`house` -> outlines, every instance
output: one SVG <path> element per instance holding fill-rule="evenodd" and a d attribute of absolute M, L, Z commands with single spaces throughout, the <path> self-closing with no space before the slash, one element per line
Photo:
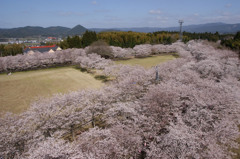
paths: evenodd
<path fill-rule="evenodd" d="M 57 41 L 57 38 L 55 37 L 48 37 L 44 40 L 48 42 L 51 41 Z"/>
<path fill-rule="evenodd" d="M 32 53 L 37 52 L 41 52 L 41 53 L 45 52 L 54 53 L 56 51 L 58 51 L 63 50 L 61 48 L 56 45 L 51 45 L 49 46 L 40 46 L 28 47 L 24 49 L 24 53 L 34 54 Z"/>

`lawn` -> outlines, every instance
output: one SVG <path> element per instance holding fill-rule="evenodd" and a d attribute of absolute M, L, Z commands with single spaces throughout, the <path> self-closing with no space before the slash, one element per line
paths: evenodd
<path fill-rule="evenodd" d="M 9 111 L 15 113 L 20 113 L 26 110 L 34 100 L 40 97 L 50 97 L 57 93 L 66 93 L 71 91 L 75 91 L 81 89 L 93 88 L 94 89 L 100 88 L 103 84 L 100 80 L 96 80 L 92 74 L 84 73 L 72 67 L 64 67 L 60 68 L 52 68 L 32 71 L 11 73 L 13 75 L 0 74 L 0 112 L 5 112 Z M 159 56 L 155 56 L 143 58 L 132 58 L 134 59 L 116 61 L 115 63 L 117 64 L 140 65 L 146 68 L 150 68 L 160 63 L 175 59 L 175 57 L 171 55 L 161 55 Z"/>
<path fill-rule="evenodd" d="M 120 64 L 135 65 L 140 65 L 146 68 L 150 68 L 161 63 L 171 60 L 176 59 L 174 58 L 177 58 L 172 55 L 158 55 L 160 56 L 155 56 L 143 58 L 135 58 L 127 60 L 120 60 L 115 62 L 116 64 Z"/>
<path fill-rule="evenodd" d="M 0 74 L 0 112 L 4 112 L 9 111 L 15 113 L 20 113 L 24 111 L 29 107 L 30 103 L 34 101 L 37 97 L 50 97 L 54 94 L 59 93 L 66 93 L 70 91 L 75 91 L 81 89 L 92 88 L 96 89 L 101 87 L 103 84 L 101 81 L 97 80 L 91 75 L 87 73 L 80 72 L 80 71 L 71 67 L 64 67 L 60 68 L 54 68 L 32 71 L 12 73 L 12 75 Z"/>

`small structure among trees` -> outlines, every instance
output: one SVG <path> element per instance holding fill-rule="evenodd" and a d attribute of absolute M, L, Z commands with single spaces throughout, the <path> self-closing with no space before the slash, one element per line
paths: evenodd
<path fill-rule="evenodd" d="M 41 53 L 45 52 L 54 53 L 56 51 L 58 51 L 63 50 L 61 48 L 56 45 L 51 45 L 49 46 L 40 46 L 28 47 L 24 49 L 24 53 L 34 54 L 32 53 L 36 52 L 40 52 Z"/>

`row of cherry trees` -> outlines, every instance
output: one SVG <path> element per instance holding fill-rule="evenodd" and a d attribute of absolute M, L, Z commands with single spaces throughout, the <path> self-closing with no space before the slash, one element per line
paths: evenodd
<path fill-rule="evenodd" d="M 45 68 L 58 65 L 73 64 L 79 64 L 83 67 L 96 68 L 104 68 L 106 65 L 106 63 L 111 63 L 110 61 L 103 58 L 92 51 L 89 51 L 91 47 L 87 47 L 84 49 L 68 49 L 60 51 L 56 51 L 55 53 L 50 53 L 46 52 L 44 53 L 36 52 L 33 54 L 19 54 L 15 56 L 0 57 L 0 72 L 17 71 L 29 70 L 34 69 L 41 68 Z M 133 48 L 123 48 L 111 46 L 110 51 L 114 58 L 129 58 L 133 56 L 139 57 L 143 57 L 148 56 L 154 54 L 168 53 L 177 51 L 171 48 L 171 45 L 152 45 L 146 44 L 148 45 L 138 45 Z"/>
<path fill-rule="evenodd" d="M 175 43 L 167 49 L 177 51 L 181 58 L 159 65 L 159 71 L 160 81 L 155 81 L 155 69 L 145 69 L 139 66 L 114 65 L 109 63 L 99 68 L 104 68 L 104 74 L 115 77 L 113 81 L 99 90 L 84 90 L 62 95 L 57 95 L 51 99 L 43 99 L 33 103 L 29 110 L 20 115 L 6 114 L 0 121 L 0 157 L 9 158 L 34 158 L 38 159 L 47 158 L 51 159 L 56 158 L 60 159 L 71 158 L 158 158 L 211 158 L 224 159 L 232 157 L 231 148 L 238 147 L 235 141 L 239 136 L 238 128 L 240 116 L 240 64 L 239 60 L 234 52 L 223 50 L 218 50 L 201 42 L 191 41 L 187 44 Z M 92 68 L 93 63 L 86 63 L 86 67 Z M 151 46 L 145 45 L 138 49 L 146 49 Z M 77 53 L 85 58 L 85 52 Z M 117 50 L 125 52 L 125 49 L 115 48 Z"/>
<path fill-rule="evenodd" d="M 47 52 L 43 53 L 35 52 L 35 53 L 31 55 L 27 54 L 14 56 L 1 57 L 0 60 L 0 72 L 17 71 L 29 70 L 34 69 L 41 68 L 45 68 L 58 65 L 75 64 L 79 64 L 83 67 L 96 68 L 102 68 L 106 63 L 110 63 L 111 61 L 105 59 L 98 55 L 94 53 L 86 54 L 85 50 L 83 49 L 68 49 L 66 50 L 61 51 L 57 51 L 54 53 L 49 53 Z"/>

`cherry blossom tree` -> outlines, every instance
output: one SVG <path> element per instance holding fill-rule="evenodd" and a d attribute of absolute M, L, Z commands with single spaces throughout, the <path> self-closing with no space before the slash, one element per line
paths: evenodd
<path fill-rule="evenodd" d="M 135 52 L 135 56 L 138 57 L 144 57 L 148 56 L 152 54 L 152 45 L 148 44 L 143 44 L 145 45 L 136 45 L 133 49 Z"/>
<path fill-rule="evenodd" d="M 87 68 L 102 68 L 105 75 L 110 76 L 114 79 L 99 90 L 85 90 L 63 94 L 59 94 L 49 99 L 40 99 L 31 105 L 30 109 L 20 115 L 6 114 L 0 118 L 0 157 L 5 158 L 130 158 L 215 158 L 223 159 L 230 158 L 235 154 L 230 149 L 240 147 L 235 141 L 239 137 L 240 105 L 239 60 L 235 52 L 219 50 L 200 41 L 191 41 L 186 44 L 178 42 L 166 47 L 166 52 L 176 51 L 180 56 L 180 58 L 159 65 L 159 81 L 155 80 L 155 68 L 148 69 L 138 66 L 115 65 L 96 54 L 86 54 L 84 49 L 74 49 L 66 50 L 58 55 L 54 54 L 25 55 L 15 61 L 15 57 L 5 57 L 0 60 L 0 66 L 5 69 L 14 69 L 10 64 L 18 65 L 27 61 L 29 63 L 21 65 L 25 68 L 36 67 L 46 64 L 61 63 L 71 61 Z M 164 46 L 153 46 L 145 45 L 134 49 L 141 55 L 141 51 L 146 50 L 146 55 L 152 54 L 152 48 L 159 49 L 156 53 L 164 51 Z"/>
<path fill-rule="evenodd" d="M 111 46 L 112 52 L 114 57 L 116 58 L 123 59 L 121 58 L 125 59 L 123 58 L 129 58 L 133 56 L 134 56 L 135 51 L 131 48 L 124 48 L 113 46 Z"/>

